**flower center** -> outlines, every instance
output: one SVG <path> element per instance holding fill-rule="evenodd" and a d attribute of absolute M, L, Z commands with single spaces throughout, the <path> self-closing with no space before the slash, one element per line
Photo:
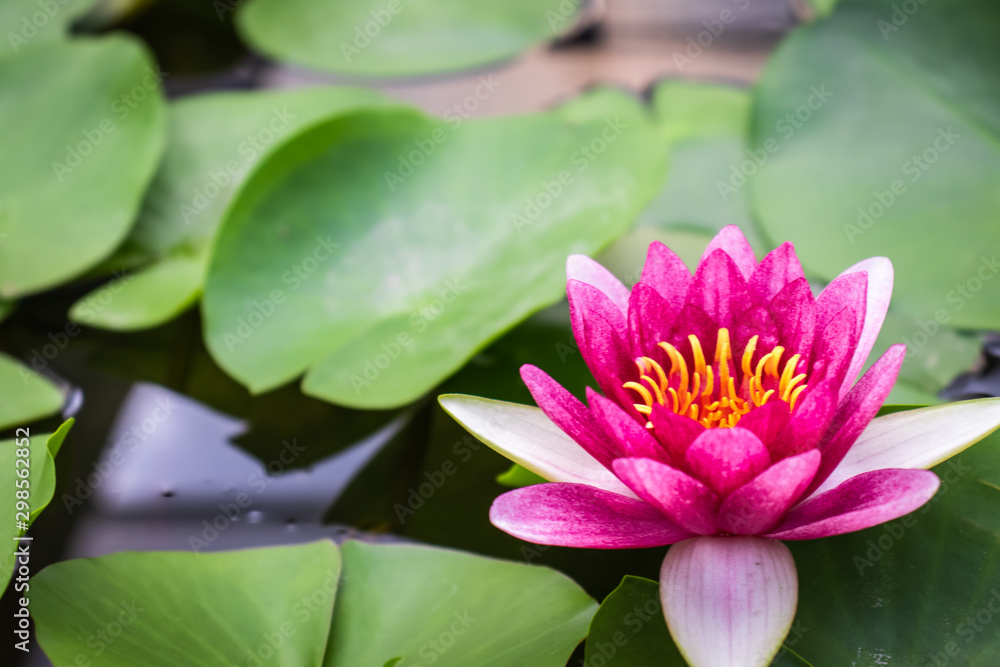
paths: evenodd
<path fill-rule="evenodd" d="M 722 328 L 718 333 L 713 363 L 707 363 L 700 341 L 695 335 L 688 335 L 694 364 L 691 370 L 684 357 L 673 345 L 663 342 L 658 343 L 670 360 L 669 373 L 655 360 L 649 357 L 636 358 L 640 381 L 625 382 L 623 388 L 634 391 L 642 401 L 633 405 L 640 414 L 650 415 L 655 402 L 680 415 L 688 416 L 709 428 L 735 426 L 743 415 L 755 407 L 764 406 L 773 396 L 787 403 L 792 412 L 798 397 L 806 388 L 806 374 L 793 375 L 802 356 L 794 354 L 782 366 L 781 362 L 785 349 L 779 345 L 753 362 L 759 336 L 750 339 L 743 353 L 740 368 L 735 367 L 728 329 Z M 653 428 L 652 423 L 647 421 L 646 428 Z"/>

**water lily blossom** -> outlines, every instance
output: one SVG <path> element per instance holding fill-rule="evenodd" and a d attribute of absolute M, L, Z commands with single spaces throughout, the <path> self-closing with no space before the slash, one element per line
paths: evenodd
<path fill-rule="evenodd" d="M 862 375 L 888 306 L 894 277 L 890 260 L 875 257 L 849 268 L 815 297 L 789 242 L 759 261 L 739 229 L 727 227 L 709 244 L 693 275 L 676 255 L 661 243 L 651 244 L 640 282 L 630 290 L 600 265 L 585 256 L 569 257 L 567 289 L 574 336 L 602 394 L 587 387 L 586 405 L 537 367 L 523 366 L 521 375 L 540 409 L 470 396 L 442 395 L 441 404 L 463 426 L 499 452 L 549 481 L 507 492 L 496 499 L 489 515 L 495 526 L 524 540 L 547 545 L 610 549 L 670 546 L 661 570 L 661 594 L 668 628 L 687 661 L 695 667 L 756 667 L 770 664 L 791 626 L 797 602 L 797 576 L 792 556 L 782 541 L 812 539 L 861 530 L 913 512 L 936 494 L 940 480 L 928 469 L 981 439 L 1000 425 L 1000 399 L 987 399 L 876 416 L 893 386 L 906 352 L 903 345 L 892 346 Z"/>

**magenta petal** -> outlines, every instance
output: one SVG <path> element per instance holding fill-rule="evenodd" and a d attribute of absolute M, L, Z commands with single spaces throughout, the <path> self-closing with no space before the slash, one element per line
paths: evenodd
<path fill-rule="evenodd" d="M 654 402 L 649 420 L 653 425 L 653 435 L 668 453 L 670 464 L 679 465 L 685 461 L 685 455 L 691 443 L 706 430 L 706 427 L 690 417 L 679 415 Z"/>
<path fill-rule="evenodd" d="M 660 572 L 660 594 L 669 631 L 687 663 L 695 667 L 767 667 L 780 649 L 794 618 L 798 595 L 797 576 L 794 561 L 788 548 L 780 542 L 753 537 L 711 536 L 695 538 L 679 543 L 668 550 Z"/>
<path fill-rule="evenodd" d="M 703 484 L 686 474 L 661 462 L 646 458 L 625 458 L 614 461 L 613 470 L 618 477 L 643 500 L 662 512 L 680 527 L 695 534 L 710 535 L 718 531 L 714 515 L 719 505 L 719 497 Z"/>
<path fill-rule="evenodd" d="M 861 322 L 856 312 L 849 308 L 844 308 L 820 328 L 813 347 L 812 358 L 812 369 L 809 381 L 813 383 L 826 379 L 831 381 L 837 387 L 839 396 L 861 328 Z"/>
<path fill-rule="evenodd" d="M 864 271 L 867 275 L 866 311 L 863 328 L 849 366 L 841 392 L 841 397 L 844 397 L 863 367 L 882 327 L 891 298 L 894 276 L 894 271 L 891 261 L 883 257 L 875 257 L 863 261 L 847 269 L 843 274 Z"/>
<path fill-rule="evenodd" d="M 611 325 L 612 329 L 622 336 L 626 335 L 627 329 L 626 314 L 622 313 L 614 302 L 606 295 L 594 286 L 575 280 L 570 280 L 567 284 L 567 296 L 569 304 L 571 321 L 574 333 L 578 343 L 582 348 L 583 344 L 582 339 L 588 319 L 596 315 L 601 317 Z"/>
<path fill-rule="evenodd" d="M 630 298 L 628 317 L 629 337 L 635 356 L 648 356 L 656 349 L 659 342 L 667 340 L 674 321 L 674 315 L 667 301 L 652 287 L 639 282 L 633 289 Z"/>
<path fill-rule="evenodd" d="M 587 387 L 587 401 L 594 415 L 606 434 L 617 442 L 623 457 L 644 457 L 662 461 L 667 458 L 667 453 L 647 429 L 612 401 Z"/>
<path fill-rule="evenodd" d="M 722 504 L 718 514 L 720 530 L 742 535 L 750 535 L 762 533 L 773 528 L 779 524 L 791 506 L 797 502 L 812 480 L 820 465 L 821 457 L 819 450 L 812 450 L 776 463 L 753 480 L 731 494 Z"/>
<path fill-rule="evenodd" d="M 799 399 L 795 412 L 786 425 L 768 446 L 773 460 L 778 460 L 816 448 L 826 434 L 835 413 L 836 406 L 837 386 L 832 382 L 822 382 L 815 386 L 809 387 Z"/>
<path fill-rule="evenodd" d="M 521 369 L 521 376 L 536 402 L 548 418 L 575 441 L 592 456 L 610 469 L 612 460 L 621 456 L 615 442 L 605 434 L 589 409 L 580 401 L 543 371 L 531 365 L 523 365 Z"/>
<path fill-rule="evenodd" d="M 817 488 L 832 472 L 842 460 L 852 445 L 875 416 L 893 387 L 905 357 L 905 345 L 894 345 L 874 364 L 840 404 L 824 439 L 820 446 L 823 456 L 822 464 L 808 492 Z"/>
<path fill-rule="evenodd" d="M 741 230 L 736 225 L 730 225 L 723 228 L 712 240 L 708 245 L 702 256 L 701 261 L 703 262 L 716 250 L 722 250 L 729 255 L 746 280 L 750 279 L 758 264 L 756 257 L 752 248 Z"/>
<path fill-rule="evenodd" d="M 818 315 L 817 326 L 823 328 L 834 316 L 845 308 L 849 308 L 859 314 L 859 320 L 863 323 L 866 310 L 867 288 L 867 274 L 862 272 L 842 275 L 827 285 L 816 299 Z"/>
<path fill-rule="evenodd" d="M 763 259 L 748 281 L 748 290 L 753 301 L 758 304 L 767 304 L 789 283 L 804 278 L 803 270 L 791 243 L 786 242 L 770 253 Z"/>
<path fill-rule="evenodd" d="M 580 484 L 548 483 L 521 488 L 504 494 L 495 499 L 490 510 L 490 520 L 498 528 L 516 537 L 531 542 L 556 546 L 604 549 L 637 548 L 664 546 L 687 538 L 692 535 L 676 526 L 659 511 L 643 501 Z"/>
<path fill-rule="evenodd" d="M 772 463 L 767 449 L 757 436 L 751 432 L 737 426 L 732 428 L 720 428 L 708 429 L 694 441 L 687 451 L 685 458 L 688 470 L 720 495 L 724 497 L 755 477 Z"/>
<path fill-rule="evenodd" d="M 940 481 L 933 472 L 922 470 L 884 469 L 861 474 L 826 492 L 809 499 L 792 510 L 783 524 L 767 537 L 784 540 L 799 540 L 819 538 L 857 531 L 889 521 L 914 511 L 928 501 L 938 489 Z"/>
<path fill-rule="evenodd" d="M 786 360 L 796 353 L 802 355 L 803 360 L 809 359 L 816 328 L 816 306 L 808 283 L 804 278 L 787 284 L 767 306 L 776 324 L 780 343 L 787 351 L 782 360 Z"/>
<path fill-rule="evenodd" d="M 670 333 L 666 341 L 674 345 L 685 357 L 690 358 L 691 347 L 688 336 L 693 335 L 700 341 L 706 358 L 713 357 L 715 349 L 719 325 L 700 308 L 689 304 L 684 306 L 676 318 Z"/>
<path fill-rule="evenodd" d="M 773 442 L 791 419 L 791 415 L 788 404 L 780 400 L 771 400 L 764 405 L 753 409 L 741 418 L 738 423 L 739 427 L 751 431 L 770 449 L 769 443 Z"/>
<path fill-rule="evenodd" d="M 613 274 L 597 262 L 587 256 L 578 254 L 569 256 L 567 260 L 567 280 L 580 282 L 591 285 L 606 295 L 609 299 L 619 310 L 624 318 L 628 308 L 629 290 Z"/>
<path fill-rule="evenodd" d="M 732 258 L 722 250 L 715 250 L 699 264 L 687 296 L 687 303 L 701 309 L 721 327 L 732 329 L 737 319 L 749 306 L 747 295 L 746 280 Z"/>
<path fill-rule="evenodd" d="M 624 405 L 632 403 L 633 399 L 623 388 L 623 384 L 629 379 L 634 379 L 638 372 L 627 344 L 615 328 L 600 314 L 590 313 L 584 322 L 583 340 L 580 346 L 584 360 L 601 389 L 605 394 Z"/>
<path fill-rule="evenodd" d="M 651 287 L 657 291 L 671 307 L 674 312 L 678 311 L 684 306 L 688 289 L 692 279 L 691 274 L 684 262 L 664 244 L 659 242 L 653 242 L 649 247 L 640 282 Z"/>
<path fill-rule="evenodd" d="M 733 349 L 736 357 L 740 358 L 750 339 L 756 336 L 758 337 L 757 350 L 770 351 L 778 344 L 778 330 L 773 317 L 765 306 L 756 306 L 744 312 L 737 320 L 732 338 Z"/>

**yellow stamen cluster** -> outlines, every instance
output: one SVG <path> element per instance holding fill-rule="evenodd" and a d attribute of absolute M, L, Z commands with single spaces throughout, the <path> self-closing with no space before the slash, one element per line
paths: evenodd
<path fill-rule="evenodd" d="M 640 356 L 636 361 L 641 381 L 626 382 L 622 387 L 636 392 L 643 402 L 634 405 L 640 414 L 649 415 L 655 402 L 680 415 L 686 415 L 708 427 L 732 427 L 753 408 L 765 405 L 772 396 L 777 396 L 794 410 L 796 401 L 806 386 L 803 382 L 807 374 L 794 375 L 801 357 L 798 353 L 790 357 L 782 367 L 781 362 L 785 350 L 781 345 L 761 356 L 754 365 L 753 360 L 759 336 L 750 339 L 743 353 L 738 381 L 728 329 L 719 329 L 713 364 L 707 363 L 699 339 L 693 335 L 688 335 L 693 359 L 693 372 L 689 371 L 688 363 L 680 352 L 671 344 L 664 342 L 658 344 L 670 360 L 669 373 L 655 359 Z M 647 429 L 653 425 L 647 421 Z"/>

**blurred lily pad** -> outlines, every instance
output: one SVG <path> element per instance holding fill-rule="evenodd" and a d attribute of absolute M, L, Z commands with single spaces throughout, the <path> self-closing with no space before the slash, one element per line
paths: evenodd
<path fill-rule="evenodd" d="M 0 58 L 8 58 L 17 56 L 32 48 L 43 46 L 52 41 L 65 39 L 70 25 L 95 4 L 95 0 L 3 0 L 0 4 L 0 34 L 3 38 L 0 42 Z"/>
<path fill-rule="evenodd" d="M 573 26 L 580 3 L 574 0 L 507 0 L 503 2 L 468 2 L 461 0 L 371 0 L 317 3 L 306 0 L 252 0 L 237 13 L 237 25 L 244 39 L 254 48 L 276 59 L 327 71 L 364 76 L 408 76 L 466 69 L 509 58 L 535 45 L 546 41 Z"/>
<path fill-rule="evenodd" d="M 29 367 L 8 356 L 0 354 L 0 392 L 3 396 L 0 406 L 0 429 L 30 425 L 34 421 L 55 414 L 63 404 L 64 399 L 62 391 L 49 380 Z"/>
<path fill-rule="evenodd" d="M 118 330 L 150 328 L 168 321 L 195 302 L 201 294 L 211 244 L 224 211 L 252 168 L 301 127 L 349 110 L 392 104 L 388 97 L 366 89 L 323 87 L 289 91 L 237 92 L 215 93 L 185 98 L 169 107 L 168 145 L 164 158 L 145 198 L 139 218 L 120 254 L 145 265 L 123 280 L 112 281 L 80 299 L 70 313 L 71 319 L 92 326 Z M 102 308 L 86 308 L 94 299 L 100 299 Z"/>
<path fill-rule="evenodd" d="M 601 92 L 601 103 L 579 102 L 549 113 L 470 121 L 457 126 L 407 110 L 360 111 L 311 128 L 285 144 L 253 174 L 227 214 L 216 243 L 203 302 L 206 342 L 217 362 L 254 392 L 264 391 L 306 372 L 304 392 L 339 404 L 367 408 L 392 407 L 410 403 L 464 364 L 478 349 L 534 311 L 559 299 L 564 289 L 564 263 L 571 252 L 594 253 L 624 231 L 663 179 L 657 139 L 642 107 L 634 100 L 609 104 Z"/>
<path fill-rule="evenodd" d="M 15 297 L 50 288 L 83 273 L 109 255 L 127 234 L 160 156 L 164 139 L 164 107 L 160 87 L 161 75 L 137 40 L 118 35 L 104 38 L 53 42 L 14 58 L 0 59 L 0 125 L 6 128 L 5 153 L 13 157 L 4 162 L 0 176 L 0 297 Z"/>
<path fill-rule="evenodd" d="M 939 308 L 947 310 L 952 326 L 960 328 L 1000 328 L 1000 262 L 995 254 L 1000 205 L 996 184 L 1000 177 L 1000 41 L 994 37 L 1000 22 L 1000 5 L 988 0 L 959 0 L 949 3 L 901 3 L 894 0 L 841 0 L 828 19 L 800 28 L 785 41 L 768 64 L 755 91 L 753 148 L 761 157 L 757 173 L 746 176 L 762 226 L 772 238 L 794 240 L 806 268 L 822 278 L 832 279 L 846 266 L 869 256 L 890 256 L 896 267 L 895 305 L 916 318 Z"/>

